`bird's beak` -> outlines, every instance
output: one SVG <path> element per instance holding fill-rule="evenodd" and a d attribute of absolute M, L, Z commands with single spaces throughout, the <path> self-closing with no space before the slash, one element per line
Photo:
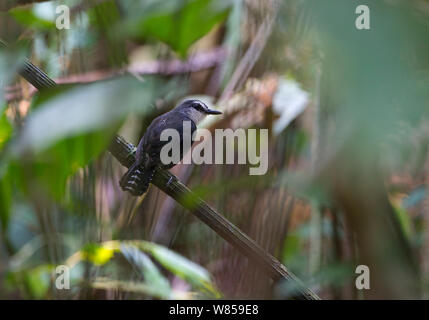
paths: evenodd
<path fill-rule="evenodd" d="M 209 114 L 214 115 L 218 115 L 223 113 L 220 111 L 209 109 L 207 109 L 206 113 Z"/>

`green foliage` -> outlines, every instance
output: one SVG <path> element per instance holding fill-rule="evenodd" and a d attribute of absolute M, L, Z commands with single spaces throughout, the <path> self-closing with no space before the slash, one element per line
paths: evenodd
<path fill-rule="evenodd" d="M 224 21 L 228 14 L 231 7 L 230 1 L 224 0 L 174 0 L 160 1 L 153 0 L 149 1 L 129 1 L 129 3 L 121 4 L 129 16 L 125 24 L 117 26 L 122 32 L 138 39 L 154 39 L 159 40 L 167 44 L 182 57 L 186 56 L 187 51 L 192 44 L 206 34 L 218 23 Z"/>
<path fill-rule="evenodd" d="M 50 256 L 54 250 L 62 256 L 76 252 L 67 262 L 72 268 L 72 291 L 81 285 L 85 275 L 83 271 L 87 267 L 97 271 L 97 276 L 89 279 L 94 288 L 104 289 L 113 288 L 122 291 L 163 299 L 190 297 L 194 293 L 178 292 L 169 280 L 171 276 L 178 277 L 200 296 L 212 298 L 220 296 L 207 270 L 164 247 L 143 241 L 114 241 L 98 244 L 95 230 L 102 225 L 92 215 L 99 215 L 95 208 L 78 203 L 73 193 L 75 180 L 95 166 L 91 165 L 107 148 L 112 136 L 120 129 L 125 119 L 132 115 L 139 121 L 150 113 L 155 113 L 155 104 L 168 105 L 186 92 L 187 78 L 175 77 L 127 76 L 81 85 L 62 85 L 39 92 L 32 97 L 29 112 L 13 101 L 8 107 L 3 101 L 3 89 L 0 94 L 0 216 L 2 243 L 7 249 L 8 261 L 6 282 L 9 289 L 23 297 L 35 299 L 56 298 L 53 268 L 49 263 L 59 257 Z M 131 1 L 106 1 L 90 3 L 82 0 L 64 0 L 71 9 L 71 29 L 59 32 L 55 27 L 55 3 L 47 2 L 14 8 L 5 14 L 19 32 L 23 31 L 20 37 L 32 50 L 26 53 L 22 45 L 10 44 L 6 50 L 0 43 L 0 80 L 2 87 L 11 85 L 24 61 L 27 56 L 53 78 L 61 77 L 108 66 L 108 62 L 122 68 L 128 62 L 131 39 L 166 44 L 181 57 L 185 57 L 191 45 L 227 18 L 231 4 L 230 0 Z M 27 102 L 31 93 L 25 87 L 21 92 Z M 105 227 L 116 233 L 114 222 L 110 221 Z M 4 112 L 6 108 L 14 115 L 9 122 Z M 102 53 L 107 57 L 94 57 L 100 48 L 106 49 Z M 96 201 L 84 193 L 85 201 Z M 85 213 L 84 219 L 79 215 L 81 211 Z M 109 213 L 115 215 L 115 207 Z"/>
<path fill-rule="evenodd" d="M 0 151 L 2 150 L 6 142 L 8 141 L 12 134 L 13 129 L 5 113 L 3 113 L 3 114 L 0 118 Z"/>
<path fill-rule="evenodd" d="M 12 193 L 12 180 L 10 174 L 2 167 L 0 170 L 5 172 L 0 172 L 0 218 L 2 233 L 6 230 L 8 225 L 11 213 Z"/>
<path fill-rule="evenodd" d="M 72 267 L 76 266 L 80 259 L 89 261 L 95 265 L 100 267 L 104 266 L 109 262 L 115 262 L 112 259 L 116 253 L 122 254 L 138 274 L 143 277 L 144 283 L 131 283 L 123 279 L 112 279 L 111 277 L 95 280 L 94 285 L 98 288 L 114 288 L 122 290 L 147 294 L 158 298 L 169 299 L 176 295 L 167 279 L 152 261 L 152 259 L 156 260 L 160 265 L 173 274 L 185 280 L 195 288 L 201 291 L 201 294 L 210 297 L 220 297 L 220 293 L 216 290 L 209 273 L 205 269 L 172 251 L 162 246 L 146 241 L 109 241 L 101 244 L 91 243 L 85 245 L 83 249 L 69 258 L 68 263 Z"/>
<path fill-rule="evenodd" d="M 392 205 L 397 216 L 399 222 L 402 229 L 402 232 L 409 238 L 413 237 L 412 236 L 412 221 L 409 212 L 405 209 L 401 207 L 396 206 L 392 204 Z"/>
<path fill-rule="evenodd" d="M 53 269 L 52 265 L 41 265 L 36 267 L 12 272 L 9 272 L 6 277 L 7 290 L 12 290 L 19 287 L 21 292 L 26 292 L 27 298 L 36 299 L 42 299 L 46 298 L 48 291 L 50 287 L 50 282 Z"/>
<path fill-rule="evenodd" d="M 40 105 L 35 106 L 33 111 L 28 117 L 26 125 L 15 143 L 13 151 L 16 155 L 22 155 L 26 152 L 39 153 L 45 150 L 59 140 L 85 133 L 94 132 L 108 128 L 117 127 L 126 116 L 131 112 L 143 114 L 148 111 L 148 107 L 157 99 L 167 94 L 172 88 L 173 83 L 165 84 L 155 78 L 148 78 L 143 83 L 129 77 L 125 77 L 69 89 L 47 99 L 41 99 Z"/>
<path fill-rule="evenodd" d="M 186 259 L 172 251 L 162 246 L 153 243 L 140 241 L 135 243 L 139 248 L 150 253 L 158 262 L 171 272 L 197 286 L 206 290 L 215 295 L 219 295 L 211 283 L 210 276 L 206 270 L 198 265 Z"/>
<path fill-rule="evenodd" d="M 148 256 L 137 248 L 129 245 L 123 244 L 121 247 L 121 252 L 124 256 L 130 263 L 144 278 L 146 287 L 149 288 L 148 293 L 157 297 L 167 299 L 171 298 L 171 287 L 166 277 L 164 277 L 160 271 Z"/>
<path fill-rule="evenodd" d="M 11 211 L 12 189 L 12 181 L 10 173 L 8 171 L 8 166 L 0 163 L 0 217 L 1 227 L 3 231 L 6 230 L 9 220 Z M 2 152 L 2 150 L 5 144 L 10 138 L 12 134 L 13 129 L 4 111 L 3 114 L 0 118 L 0 155 Z"/>
<path fill-rule="evenodd" d="M 18 134 L 11 144 L 11 168 L 17 184 L 26 192 L 34 189 L 36 185 L 55 199 L 59 200 L 64 197 L 68 177 L 97 157 L 108 145 L 112 136 L 118 129 L 127 115 L 132 112 L 136 114 L 145 114 L 156 99 L 172 93 L 178 85 L 175 81 L 164 83 L 156 78 L 147 78 L 144 82 L 140 82 L 133 78 L 124 77 L 88 85 L 69 88 L 65 89 L 61 88 L 41 94 L 35 101 L 32 107 L 32 111 L 27 118 L 25 127 Z"/>
<path fill-rule="evenodd" d="M 21 8 L 19 7 L 12 9 L 9 11 L 12 17 L 18 22 L 24 26 L 33 28 L 37 30 L 45 30 L 54 29 L 55 25 L 54 21 L 42 18 L 36 14 L 32 8 Z"/>
<path fill-rule="evenodd" d="M 427 144 L 418 151 L 410 134 L 427 114 L 428 24 L 419 16 L 425 10 L 422 6 L 417 13 L 406 1 L 365 1 L 371 8 L 371 31 L 358 31 L 354 26 L 356 2 L 340 0 L 275 1 L 280 7 L 272 7 L 272 2 L 232 0 L 107 0 L 103 1 L 63 0 L 72 9 L 71 29 L 59 31 L 55 28 L 55 0 L 16 8 L 1 16 L 9 39 L 24 39 L 31 51 L 13 43 L 5 50 L 0 43 L 0 85 L 7 89 L 0 92 L 0 189 L 1 254 L 4 258 L 5 282 L 13 293 L 26 298 L 56 298 L 51 262 L 61 261 L 74 252 L 65 263 L 72 267 L 72 294 L 88 286 L 117 293 L 123 298 L 145 298 L 168 299 L 196 297 L 217 298 L 221 296 L 206 269 L 169 249 L 151 242 L 125 239 L 159 239 L 158 211 L 170 212 L 174 205 L 158 206 L 159 196 L 135 200 L 119 191 L 118 179 L 123 169 L 110 157 L 100 157 L 117 131 L 135 143 L 152 118 L 172 105 L 190 79 L 192 93 L 215 92 L 218 97 L 248 48 L 271 9 L 279 9 L 267 46 L 248 55 L 242 61 L 253 77 L 274 73 L 273 79 L 289 74 L 303 85 L 311 100 L 304 117 L 291 116 L 294 124 L 270 139 L 270 171 L 264 176 L 244 176 L 233 166 L 223 169 L 202 167 L 195 170 L 189 181 L 195 194 L 185 202 L 194 203 L 194 196 L 217 202 L 214 206 L 279 255 L 281 260 L 308 285 L 338 287 L 350 282 L 353 271 L 347 260 L 359 259 L 364 250 L 355 250 L 356 241 L 347 239 L 341 218 L 334 224 L 331 213 L 333 196 L 352 200 L 364 191 L 362 214 L 369 212 L 375 202 L 368 198 L 379 191 L 371 181 L 396 166 L 400 167 L 417 154 L 422 168 L 427 155 Z M 59 86 L 32 96 L 29 112 L 25 108 L 33 92 L 27 87 L 13 81 L 26 56 L 54 78 L 85 75 L 90 79 L 95 74 L 122 74 L 137 67 L 156 64 L 161 70 L 167 58 L 186 57 L 196 42 L 222 23 L 221 31 L 208 41 L 201 41 L 202 52 L 221 45 L 229 52 L 220 65 L 207 71 L 178 76 L 154 77 L 139 73 L 83 85 Z M 230 254 L 218 242 L 208 248 L 217 238 L 202 223 L 184 219 L 167 223 L 159 219 L 159 223 L 171 233 L 175 248 L 195 260 L 210 263 L 210 268 L 228 267 Z M 225 102 L 225 126 L 263 120 L 264 126 L 273 128 L 276 108 L 268 109 L 271 98 L 264 85 L 255 86 L 248 81 L 243 92 Z M 424 240 L 425 230 L 421 206 L 428 189 L 423 186 L 410 192 L 400 207 L 393 207 L 404 234 L 415 244 L 417 219 L 422 224 L 420 237 Z M 310 206 L 323 208 L 323 220 L 307 222 Z M 287 284 L 279 284 L 279 297 L 290 297 L 296 288 Z M 279 96 L 279 102 L 286 102 L 280 112 L 286 116 L 291 110 L 287 96 Z M 381 233 L 362 242 L 380 248 Z M 13 100 L 6 105 L 4 93 L 21 95 L 25 102 Z M 128 211 L 139 212 L 132 224 L 126 225 Z M 257 104 L 257 108 L 241 109 L 248 99 Z M 351 208 L 339 206 L 338 217 Z M 184 293 L 177 289 L 176 282 L 189 289 Z M 236 87 L 246 83 L 246 77 L 241 77 Z M 353 173 L 348 180 L 343 165 Z M 14 26 L 9 34 L 9 21 Z M 253 58 L 260 59 L 253 67 Z M 127 118 L 127 127 L 120 128 Z M 120 239 L 97 243 L 101 240 Z"/>

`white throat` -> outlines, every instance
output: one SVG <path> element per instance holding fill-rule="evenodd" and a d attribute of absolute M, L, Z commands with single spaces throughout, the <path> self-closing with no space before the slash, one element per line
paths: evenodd
<path fill-rule="evenodd" d="M 201 121 L 206 117 L 206 114 L 197 110 L 193 108 L 190 108 L 185 111 L 183 111 L 186 115 L 187 116 L 196 124 L 197 124 Z"/>

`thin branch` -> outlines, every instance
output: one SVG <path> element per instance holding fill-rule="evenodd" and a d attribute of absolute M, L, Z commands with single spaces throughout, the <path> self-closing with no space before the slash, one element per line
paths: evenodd
<path fill-rule="evenodd" d="M 156 172 L 154 177 L 153 184 L 163 191 L 187 209 L 250 260 L 258 265 L 274 280 L 285 280 L 290 286 L 296 290 L 295 299 L 316 300 L 320 298 L 303 284 L 300 280 L 275 258 L 262 249 L 257 243 L 250 238 L 238 228 L 217 212 L 180 182 L 176 177 L 166 170 L 161 170 Z M 115 136 L 110 145 L 109 150 L 114 157 L 124 166 L 129 167 L 135 162 L 135 147 L 119 136 Z M 55 86 L 57 84 L 42 71 L 27 60 L 20 74 L 29 82 L 39 89 Z"/>
<path fill-rule="evenodd" d="M 105 70 L 93 71 L 82 74 L 74 75 L 54 80 L 58 84 L 80 84 L 93 82 L 103 80 L 128 72 L 132 74 L 145 75 L 157 74 L 164 75 L 168 75 L 192 73 L 212 68 L 224 62 L 227 54 L 226 48 L 219 47 L 210 51 L 196 54 L 185 61 L 177 59 L 165 60 L 158 60 L 146 62 L 135 63 L 122 69 L 106 71 Z M 13 87 L 8 87 L 5 97 L 8 102 L 22 99 L 22 95 L 20 91 Z M 37 91 L 33 89 L 29 91 L 30 96 L 34 94 Z"/>

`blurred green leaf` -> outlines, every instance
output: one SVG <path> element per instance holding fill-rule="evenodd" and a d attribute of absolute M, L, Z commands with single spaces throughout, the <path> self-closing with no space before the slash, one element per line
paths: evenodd
<path fill-rule="evenodd" d="M 189 296 L 180 291 L 173 291 L 167 279 L 149 257 L 144 252 L 148 253 L 165 268 L 177 276 L 182 278 L 199 289 L 204 293 L 217 298 L 221 296 L 219 292 L 215 288 L 212 282 L 209 274 L 205 269 L 174 252 L 162 246 L 150 242 L 137 240 L 133 241 L 107 241 L 99 244 L 95 243 L 89 243 L 85 245 L 83 249 L 77 252 L 67 259 L 66 264 L 73 268 L 78 265 L 80 261 L 85 260 L 92 262 L 95 266 L 103 266 L 110 261 L 115 252 L 121 252 L 122 254 L 138 272 L 142 274 L 144 278 L 144 282 L 113 280 L 109 278 L 98 278 L 92 283 L 93 287 L 104 289 L 116 289 L 127 291 L 147 294 L 158 298 L 169 299 Z"/>
<path fill-rule="evenodd" d="M 5 113 L 3 113 L 0 117 L 0 152 L 6 142 L 8 141 L 12 134 L 12 126 L 9 121 Z"/>
<path fill-rule="evenodd" d="M 107 128 L 115 127 L 131 112 L 143 113 L 148 111 L 150 105 L 173 89 L 171 81 L 168 85 L 155 78 L 148 78 L 142 83 L 131 77 L 122 77 L 114 79 L 77 87 L 62 92 L 48 99 L 41 99 L 41 104 L 35 106 L 36 108 L 27 118 L 26 124 L 15 143 L 13 152 L 17 155 L 21 155 L 26 152 L 39 153 L 60 140 L 69 137 L 77 136 L 84 133 L 93 132 Z"/>
<path fill-rule="evenodd" d="M 186 56 L 187 51 L 194 42 L 205 35 L 218 23 L 226 19 L 231 8 L 231 1 L 225 0 L 179 0 L 135 2 L 123 5 L 127 12 L 129 17 L 125 24 L 120 25 L 117 27 L 134 37 L 143 39 L 152 38 L 166 43 L 182 57 Z"/>
<path fill-rule="evenodd" d="M 65 194 L 68 178 L 91 161 L 108 145 L 110 138 L 116 130 L 113 128 L 102 130 L 98 132 L 83 134 L 73 137 L 66 138 L 38 154 L 33 155 L 26 158 L 16 159 L 10 163 L 10 168 L 16 184 L 22 190 L 27 193 L 37 188 L 39 192 L 42 191 L 57 200 L 62 200 Z"/>
<path fill-rule="evenodd" d="M 126 116 L 131 112 L 139 114 L 147 112 L 152 104 L 158 99 L 174 92 L 178 86 L 175 81 L 166 83 L 156 78 L 149 77 L 142 83 L 131 77 L 124 77 L 83 86 L 73 87 L 67 90 L 59 88 L 43 93 L 36 100 L 22 130 L 11 143 L 11 149 L 10 153 L 12 161 L 11 168 L 18 186 L 26 192 L 35 188 L 46 191 L 54 198 L 59 200 L 64 196 L 68 177 L 97 157 L 106 147 Z"/>
<path fill-rule="evenodd" d="M 19 288 L 22 293 L 33 299 L 41 299 L 45 298 L 47 293 L 49 289 L 50 282 L 50 278 L 52 274 L 53 266 L 49 265 L 41 265 L 34 268 L 22 270 L 15 272 L 9 272 L 6 277 L 6 285 L 9 290 L 13 288 Z"/>
<path fill-rule="evenodd" d="M 0 215 L 1 229 L 4 233 L 8 226 L 11 214 L 12 192 L 12 180 L 10 174 L 7 170 L 7 168 L 2 168 L 0 171 Z"/>
<path fill-rule="evenodd" d="M 50 281 L 50 277 L 52 272 L 52 266 L 46 265 L 42 265 L 35 268 L 25 272 L 25 279 L 26 285 L 33 298 L 40 299 L 44 298 L 49 288 Z"/>
<path fill-rule="evenodd" d="M 286 265 L 289 265 L 288 261 L 292 259 L 296 256 L 295 255 L 299 253 L 301 249 L 300 236 L 296 233 L 289 233 L 285 240 L 285 243 L 283 247 L 283 251 L 282 255 Z"/>
<path fill-rule="evenodd" d="M 0 217 L 1 229 L 5 231 L 8 225 L 11 211 L 12 193 L 12 178 L 10 174 L 8 165 L 4 163 L 0 163 Z M 0 113 L 2 115 L 0 118 L 0 153 L 2 150 L 4 145 L 10 138 L 12 134 L 12 125 L 10 124 L 4 111 Z"/>
<path fill-rule="evenodd" d="M 392 207 L 393 207 L 403 232 L 409 238 L 411 238 L 412 234 L 412 223 L 410 215 L 407 210 L 401 207 L 399 207 L 392 203 Z"/>
<path fill-rule="evenodd" d="M 143 250 L 148 252 L 162 265 L 168 270 L 176 275 L 192 284 L 205 289 L 216 296 L 219 296 L 219 292 L 214 287 L 211 281 L 210 274 L 204 268 L 168 249 L 162 246 L 153 243 L 140 241 L 138 242 L 132 242 L 137 246 Z"/>
<path fill-rule="evenodd" d="M 19 23 L 24 26 L 29 27 L 40 30 L 47 30 L 55 28 L 55 24 L 53 21 L 45 19 L 40 17 L 34 13 L 33 9 L 29 8 L 22 8 L 18 7 L 10 10 L 9 12 L 12 17 Z"/>
<path fill-rule="evenodd" d="M 140 273 L 144 276 L 145 284 L 148 288 L 153 288 L 152 292 L 157 292 L 156 297 L 167 299 L 171 298 L 171 289 L 170 285 L 168 281 L 161 273 L 149 257 L 137 248 L 132 246 L 121 244 L 121 252 L 124 256 L 131 264 L 137 268 Z"/>

